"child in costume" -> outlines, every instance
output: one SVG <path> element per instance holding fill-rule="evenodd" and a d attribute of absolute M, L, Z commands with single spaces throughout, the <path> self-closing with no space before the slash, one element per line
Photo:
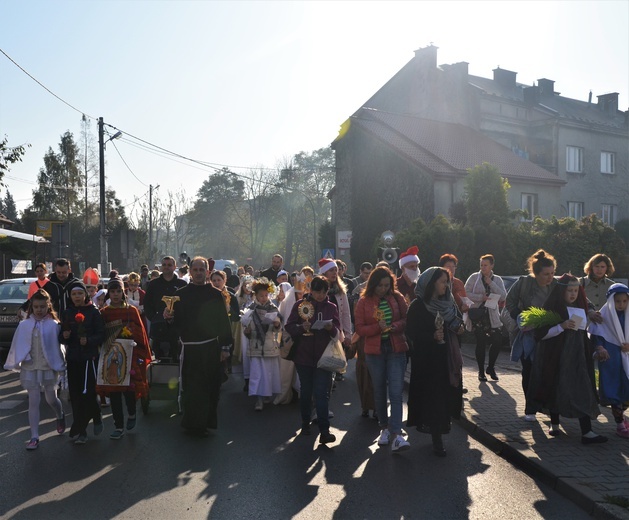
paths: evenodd
<path fill-rule="evenodd" d="M 554 437 L 560 435 L 560 416 L 579 419 L 583 444 L 597 444 L 607 442 L 607 437 L 595 434 L 592 430 L 591 420 L 600 414 L 595 393 L 592 354 L 585 330 L 588 308 L 585 293 L 577 278 L 569 274 L 564 274 L 557 282 L 543 307 L 544 323 L 536 323 L 529 321 L 530 315 L 541 309 L 532 309 L 523 312 L 523 326 L 535 326 L 535 337 L 538 343 L 535 348 L 533 369 L 527 395 L 527 402 L 531 403 L 538 411 L 547 411 L 551 419 L 549 435 Z"/>
<path fill-rule="evenodd" d="M 126 426 L 126 430 L 132 430 L 136 424 L 136 399 L 148 396 L 147 367 L 151 360 L 151 352 L 144 324 L 137 308 L 127 303 L 122 280 L 115 276 L 108 283 L 108 290 L 107 297 L 111 303 L 101 310 L 106 330 L 103 351 L 118 338 L 131 339 L 135 342 L 130 363 L 129 375 L 130 381 L 129 386 L 110 385 L 98 386 L 99 390 L 106 392 L 110 398 L 112 414 L 114 419 L 115 429 L 110 435 L 110 439 L 119 441 L 124 435 L 124 415 L 122 401 L 124 396 L 128 414 Z M 108 360 L 108 364 L 103 363 L 103 367 L 108 366 L 112 371 L 121 366 L 117 359 Z M 122 352 L 110 351 L 111 356 L 123 356 Z M 122 380 L 126 374 L 117 374 Z"/>
<path fill-rule="evenodd" d="M 20 380 L 29 397 L 29 407 L 28 414 L 31 437 L 26 447 L 27 450 L 36 450 L 39 444 L 39 433 L 41 388 L 43 387 L 46 401 L 56 414 L 57 421 L 56 425 L 57 433 L 61 435 L 65 430 L 65 418 L 61 402 L 57 396 L 56 389 L 60 373 L 65 371 L 65 361 L 58 338 L 60 325 L 52 306 L 49 294 L 44 289 L 38 289 L 29 300 L 27 318 L 18 324 L 4 368 L 20 372 Z"/>
<path fill-rule="evenodd" d="M 623 438 L 629 438 L 629 420 L 624 414 L 629 397 L 629 287 L 623 284 L 612 284 L 606 294 L 607 300 L 600 310 L 603 320 L 602 324 L 592 324 L 589 329 L 595 348 L 595 357 L 598 361 L 599 373 L 599 396 L 602 404 L 611 406 L 616 425 L 616 434 Z"/>
<path fill-rule="evenodd" d="M 246 316 L 243 331 L 247 345 L 243 350 L 249 358 L 249 396 L 256 396 L 255 411 L 263 411 L 264 401 L 270 402 L 273 395 L 281 393 L 281 385 L 279 355 L 279 336 L 281 324 L 281 316 L 277 307 L 270 301 L 270 294 L 276 293 L 276 286 L 266 278 L 261 278 L 253 283 L 252 288 L 254 295 L 254 300 L 250 308 L 251 312 Z M 275 313 L 272 324 L 268 320 L 267 314 Z M 278 341 L 275 348 L 272 347 L 276 337 Z"/>

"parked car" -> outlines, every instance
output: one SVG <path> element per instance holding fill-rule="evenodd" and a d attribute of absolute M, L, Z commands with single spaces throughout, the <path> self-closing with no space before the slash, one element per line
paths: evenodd
<path fill-rule="evenodd" d="M 4 358 L 10 347 L 13 336 L 19 322 L 18 312 L 21 306 L 27 301 L 28 297 L 29 286 L 37 278 L 14 278 L 0 281 L 0 352 Z"/>
<path fill-rule="evenodd" d="M 233 260 L 217 259 L 219 260 L 215 260 L 215 262 L 214 269 L 224 271 L 225 267 L 229 267 L 231 269 L 232 273 L 233 274 L 237 274 L 238 266 L 238 264 Z"/>

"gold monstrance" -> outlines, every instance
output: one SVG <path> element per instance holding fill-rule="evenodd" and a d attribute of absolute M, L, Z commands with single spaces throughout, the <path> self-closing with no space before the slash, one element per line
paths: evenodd
<path fill-rule="evenodd" d="M 385 312 L 377 306 L 374 310 L 374 314 L 373 317 L 379 322 L 385 320 Z M 391 331 L 392 327 L 389 326 L 382 330 L 382 333 L 387 333 Z"/>
<path fill-rule="evenodd" d="M 298 306 L 298 315 L 305 321 L 309 322 L 312 317 L 314 316 L 315 312 L 314 305 L 313 307 L 312 303 L 304 299 Z M 309 331 L 303 333 L 303 336 L 311 336 L 315 335 Z"/>

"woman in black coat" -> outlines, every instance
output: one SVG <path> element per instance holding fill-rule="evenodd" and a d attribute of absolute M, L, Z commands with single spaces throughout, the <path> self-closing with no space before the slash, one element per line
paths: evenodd
<path fill-rule="evenodd" d="M 463 323 L 449 287 L 449 272 L 441 267 L 432 267 L 423 272 L 417 283 L 416 292 L 417 297 L 412 303 L 408 311 L 406 332 L 412 346 L 407 426 L 416 426 L 418 431 L 432 434 L 433 452 L 439 456 L 445 456 L 446 452 L 441 435 L 450 432 L 451 418 L 459 419 L 462 407 L 462 360 L 458 335 L 463 333 Z"/>

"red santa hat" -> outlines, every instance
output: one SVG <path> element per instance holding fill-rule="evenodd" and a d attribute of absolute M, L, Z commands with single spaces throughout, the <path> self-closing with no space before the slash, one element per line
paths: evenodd
<path fill-rule="evenodd" d="M 412 246 L 404 252 L 400 254 L 399 261 L 399 265 L 401 269 L 405 264 L 415 262 L 419 263 L 420 261 L 418 254 L 419 250 L 417 246 Z"/>
<path fill-rule="evenodd" d="M 333 268 L 337 267 L 337 265 L 334 259 L 328 258 L 323 258 L 318 261 L 319 269 L 319 274 L 321 275 Z"/>

